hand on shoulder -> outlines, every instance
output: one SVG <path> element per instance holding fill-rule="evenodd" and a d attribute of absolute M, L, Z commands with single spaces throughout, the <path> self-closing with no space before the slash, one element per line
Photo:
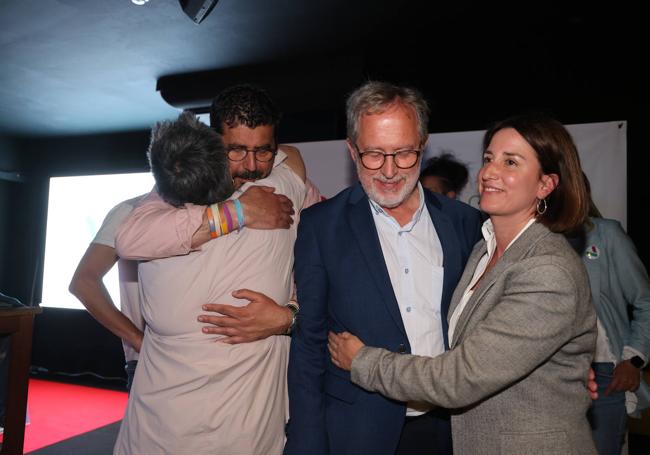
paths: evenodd
<path fill-rule="evenodd" d="M 300 153 L 299 149 L 291 145 L 281 144 L 278 148 L 283 151 L 287 156 L 285 163 L 298 175 L 303 182 L 306 180 L 306 170 L 305 165 Z"/>

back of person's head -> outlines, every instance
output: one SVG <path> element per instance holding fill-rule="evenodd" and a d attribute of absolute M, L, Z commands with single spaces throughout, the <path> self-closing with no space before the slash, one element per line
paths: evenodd
<path fill-rule="evenodd" d="M 422 169 L 419 177 L 422 184 L 430 190 L 439 192 L 452 198 L 461 193 L 468 181 L 469 173 L 467 166 L 457 160 L 451 153 L 445 152 L 438 156 L 430 158 L 424 165 Z M 433 189 L 425 184 L 428 177 L 436 177 L 439 188 Z"/>
<path fill-rule="evenodd" d="M 356 143 L 358 138 L 360 121 L 362 116 L 368 114 L 379 114 L 398 103 L 411 107 L 415 111 L 422 144 L 426 142 L 428 135 L 429 108 L 426 101 L 418 90 L 408 87 L 398 86 L 387 82 L 375 81 L 368 81 L 349 95 L 346 103 L 347 133 L 352 142 Z"/>
<path fill-rule="evenodd" d="M 147 154 L 160 196 L 167 202 L 175 206 L 179 206 L 185 203 L 191 203 L 199 205 L 207 205 L 224 200 L 231 195 L 234 190 L 226 152 L 220 135 L 188 112 L 184 112 L 176 120 L 157 123 L 152 130 L 151 140 Z"/>
<path fill-rule="evenodd" d="M 281 113 L 267 92 L 263 88 L 248 84 L 240 84 L 223 89 L 213 100 L 210 112 L 210 125 L 218 132 L 222 134 L 224 125 L 229 128 L 241 125 L 252 129 L 264 125 L 272 125 L 275 133 L 281 118 Z"/>
<path fill-rule="evenodd" d="M 483 142 L 483 152 L 487 149 L 494 135 L 502 129 L 511 128 L 517 131 L 535 151 L 540 164 L 542 174 L 558 174 L 559 182 L 557 186 L 546 199 L 546 210 L 537 216 L 538 220 L 554 232 L 567 234 L 579 230 L 587 219 L 589 207 L 589 199 L 582 174 L 578 152 L 570 134 L 561 123 L 547 116 L 538 114 L 525 114 L 511 117 L 496 124 L 486 132 Z"/>

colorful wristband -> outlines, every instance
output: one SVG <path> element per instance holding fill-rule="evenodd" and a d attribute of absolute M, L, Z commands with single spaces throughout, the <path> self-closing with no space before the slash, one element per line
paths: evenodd
<path fill-rule="evenodd" d="M 225 203 L 220 203 L 219 206 L 220 224 L 222 235 L 225 235 L 229 233 L 228 226 L 225 214 Z"/>
<path fill-rule="evenodd" d="M 222 235 L 223 235 L 223 233 L 221 227 L 221 220 L 219 211 L 219 207 L 218 203 L 215 203 L 210 206 L 213 215 L 213 219 L 215 227 L 215 236 L 218 237 Z"/>
<path fill-rule="evenodd" d="M 228 232 L 232 232 L 234 230 L 234 226 L 232 217 L 230 211 L 228 202 L 224 202 L 224 213 L 225 215 L 228 228 Z"/>
<path fill-rule="evenodd" d="M 214 217 L 211 205 L 206 208 L 206 213 L 207 215 L 210 233 L 210 237 L 215 239 L 218 235 L 216 231 L 216 229 Z"/>
<path fill-rule="evenodd" d="M 234 199 L 234 204 L 237 216 L 238 224 L 238 231 L 245 226 L 244 217 L 242 208 L 241 203 L 238 199 Z"/>

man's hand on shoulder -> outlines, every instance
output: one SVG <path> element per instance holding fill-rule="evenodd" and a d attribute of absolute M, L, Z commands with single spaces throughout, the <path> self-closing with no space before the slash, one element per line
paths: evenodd
<path fill-rule="evenodd" d="M 285 163 L 298 175 L 303 182 L 306 180 L 306 168 L 303 160 L 300 153 L 299 149 L 293 146 L 283 144 L 278 147 L 288 156 Z"/>
<path fill-rule="evenodd" d="M 218 312 L 223 316 L 200 315 L 197 321 L 214 325 L 202 328 L 203 333 L 225 335 L 218 341 L 230 344 L 237 344 L 261 340 L 273 335 L 282 335 L 286 333 L 293 320 L 293 313 L 289 308 L 279 305 L 272 299 L 261 293 L 245 289 L 235 291 L 231 294 L 236 298 L 249 300 L 248 305 L 241 307 L 219 304 L 203 304 L 203 311 Z"/>
<path fill-rule="evenodd" d="M 245 226 L 254 229 L 287 229 L 293 224 L 293 220 L 292 216 L 294 213 L 293 205 L 290 199 L 283 195 L 273 193 L 275 188 L 264 186 L 251 186 L 241 195 L 239 199 L 241 203 L 245 222 Z"/>

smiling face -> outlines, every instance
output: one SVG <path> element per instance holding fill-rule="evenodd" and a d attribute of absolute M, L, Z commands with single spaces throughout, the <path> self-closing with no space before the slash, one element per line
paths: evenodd
<path fill-rule="evenodd" d="M 557 184 L 558 180 L 557 174 L 543 175 L 541 167 L 535 151 L 525 139 L 513 128 L 505 128 L 495 133 L 483 156 L 483 165 L 478 174 L 478 185 L 480 196 L 480 208 L 493 219 L 503 219 L 514 225 L 524 224 L 534 216 L 537 202 L 550 194 Z"/>
<path fill-rule="evenodd" d="M 368 197 L 384 208 L 391 209 L 396 208 L 414 195 L 419 173 L 419 161 L 412 167 L 408 169 L 401 169 L 396 166 L 393 157 L 387 157 L 382 167 L 376 170 L 371 170 L 364 167 L 356 149 L 355 144 L 359 152 L 374 151 L 379 151 L 386 154 L 391 154 L 399 151 L 420 149 L 421 141 L 416 114 L 413 108 L 397 102 L 381 113 L 367 114 L 362 115 L 359 124 L 359 129 L 356 144 L 348 143 L 348 147 L 352 158 L 355 162 L 359 179 Z"/>
<path fill-rule="evenodd" d="M 253 181 L 267 177 L 270 173 L 272 169 L 274 161 L 262 162 L 256 160 L 254 153 L 249 152 L 252 150 L 270 147 L 275 149 L 274 129 L 273 125 L 262 125 L 252 128 L 242 125 L 237 125 L 231 128 L 224 124 L 223 129 L 223 140 L 226 150 L 235 147 L 244 147 L 249 150 L 244 159 L 240 161 L 229 161 L 230 169 L 235 188 L 239 188 L 246 182 Z"/>

